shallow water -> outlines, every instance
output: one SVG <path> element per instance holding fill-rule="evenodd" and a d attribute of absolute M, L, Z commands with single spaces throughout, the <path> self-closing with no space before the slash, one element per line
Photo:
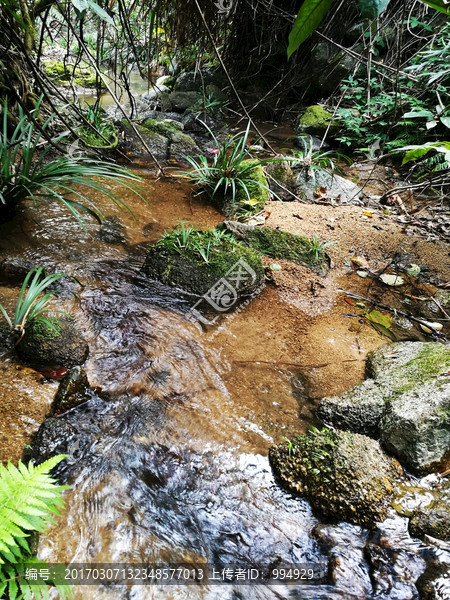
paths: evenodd
<path fill-rule="evenodd" d="M 212 208 L 191 197 L 187 186 L 173 181 L 156 181 L 149 176 L 144 181 L 147 204 L 126 193 L 121 195 L 132 208 L 136 218 L 104 203 L 105 214 L 119 216 L 124 226 L 127 242 L 113 246 L 97 238 L 98 225 L 87 221 L 85 233 L 59 206 L 51 206 L 39 214 L 30 206 L 23 208 L 14 222 L 3 227 L 1 251 L 79 277 L 84 287 L 69 283 L 56 302 L 73 315 L 88 340 L 91 352 L 86 367 L 91 384 L 102 390 L 87 403 L 58 418 L 74 427 L 73 438 L 59 449 L 72 455 L 59 472 L 72 489 L 66 493 L 66 510 L 40 542 L 39 557 L 48 561 L 71 563 L 112 562 L 169 564 L 183 562 L 233 568 L 298 563 L 327 563 L 327 580 L 319 585 L 240 585 L 168 586 L 132 585 L 126 587 L 76 586 L 75 598 L 257 599 L 296 598 L 333 600 L 340 598 L 402 600 L 418 597 L 414 582 L 425 567 L 425 559 L 450 560 L 446 551 L 427 548 L 407 535 L 407 519 L 394 515 L 373 533 L 345 523 L 334 525 L 321 524 L 306 501 L 283 491 L 274 481 L 267 458 L 269 445 L 306 430 L 313 421 L 314 399 L 350 387 L 363 377 L 365 352 L 381 342 L 362 333 L 360 348 L 354 345 L 354 334 L 336 318 L 342 310 L 329 307 L 314 319 L 281 301 L 270 286 L 241 312 L 221 319 L 216 327 L 205 328 L 191 317 L 192 298 L 176 289 L 168 289 L 139 275 L 147 244 L 182 218 L 200 227 L 212 227 L 223 218 Z"/>

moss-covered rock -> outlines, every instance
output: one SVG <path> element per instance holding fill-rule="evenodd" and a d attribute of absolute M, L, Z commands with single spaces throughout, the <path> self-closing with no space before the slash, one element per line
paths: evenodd
<path fill-rule="evenodd" d="M 155 131 L 153 131 L 137 123 L 132 123 L 142 137 L 156 159 L 163 160 L 167 158 L 169 145 L 169 138 Z M 124 119 L 120 123 L 120 129 L 125 135 L 125 140 L 120 144 L 121 149 L 132 155 L 146 154 L 147 152 L 139 137 L 133 129 L 129 120 Z"/>
<path fill-rule="evenodd" d="M 234 240 L 226 238 L 215 244 L 213 232 L 194 232 L 192 242 L 184 249 L 176 249 L 163 239 L 149 249 L 143 269 L 147 276 L 170 286 L 177 287 L 200 296 L 206 293 L 214 286 L 240 261 L 244 261 L 248 268 L 248 276 L 242 278 L 237 284 L 230 282 L 238 297 L 250 296 L 264 285 L 264 269 L 259 254 Z M 233 294 L 228 287 L 223 293 Z"/>
<path fill-rule="evenodd" d="M 171 138 L 173 134 L 183 131 L 184 127 L 181 122 L 170 119 L 155 119 L 147 118 L 142 121 L 142 126 L 149 130 L 162 135 L 168 138 Z"/>
<path fill-rule="evenodd" d="M 171 157 L 179 158 L 184 155 L 188 156 L 197 154 L 201 151 L 195 140 L 190 136 L 182 132 L 176 132 L 171 136 L 171 140 L 170 144 L 169 151 Z"/>
<path fill-rule="evenodd" d="M 292 234 L 288 232 L 267 227 L 263 227 L 247 226 L 244 228 L 232 221 L 225 221 L 223 225 L 232 233 L 239 236 L 242 242 L 260 253 L 273 258 L 284 259 L 304 265 L 321 274 L 325 274 L 328 269 L 324 254 L 320 251 L 316 251 L 311 241 L 304 236 Z"/>
<path fill-rule="evenodd" d="M 283 160 L 278 156 L 279 160 L 273 162 L 269 162 L 266 168 L 266 172 L 268 176 L 269 187 L 280 200 L 291 201 L 295 199 L 296 191 L 296 180 L 289 161 Z"/>
<path fill-rule="evenodd" d="M 450 542 L 450 481 L 445 481 L 440 484 L 439 488 L 433 491 L 433 500 L 428 504 L 419 506 L 414 512 L 409 523 L 409 531 L 412 536 L 422 538 L 427 535 Z"/>
<path fill-rule="evenodd" d="M 323 136 L 330 124 L 329 132 L 334 133 L 339 130 L 339 123 L 335 120 L 332 119 L 332 114 L 319 105 L 312 105 L 306 109 L 302 116 L 300 117 L 297 128 L 298 132 L 303 132 L 315 135 Z"/>
<path fill-rule="evenodd" d="M 69 367 L 83 364 L 88 354 L 88 347 L 83 337 L 76 328 L 72 319 L 67 317 L 48 317 L 51 326 L 44 321 L 38 320 L 33 321 L 26 327 L 24 336 L 16 348 L 19 358 L 24 362 L 33 366 L 62 366 Z"/>
<path fill-rule="evenodd" d="M 344 520 L 363 526 L 370 527 L 386 518 L 394 488 L 394 481 L 402 475 L 401 467 L 397 461 L 383 453 L 378 443 L 371 438 L 346 432 L 328 430 L 324 428 L 320 433 L 316 430 L 287 442 L 271 447 L 269 451 L 269 459 L 275 474 L 283 486 L 307 499 L 315 510 L 334 520 Z"/>
<path fill-rule="evenodd" d="M 439 343 L 403 342 L 384 347 L 369 355 L 367 365 L 367 372 L 371 378 L 340 396 L 321 399 L 318 409 L 318 415 L 324 421 L 349 430 L 381 437 L 382 444 L 399 458 L 403 465 L 419 474 L 434 470 L 449 455 L 450 441 L 450 382 L 447 374 L 450 369 L 450 353 L 447 347 Z"/>
<path fill-rule="evenodd" d="M 86 65 L 79 65 L 75 66 L 61 61 L 52 60 L 44 61 L 44 69 L 47 75 L 56 83 L 63 85 L 68 85 L 72 78 L 74 83 L 83 87 L 92 88 L 96 88 L 96 75 L 95 70 Z M 103 85 L 100 81 L 100 85 L 103 86 Z"/>
<path fill-rule="evenodd" d="M 83 368 L 79 366 L 75 366 L 70 369 L 64 378 L 60 383 L 59 387 L 51 407 L 51 415 L 59 415 L 89 400 L 93 395 L 85 372 Z"/>

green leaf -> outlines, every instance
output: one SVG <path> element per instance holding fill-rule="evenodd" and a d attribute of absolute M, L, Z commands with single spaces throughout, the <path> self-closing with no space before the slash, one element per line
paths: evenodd
<path fill-rule="evenodd" d="M 447 0 L 423 0 L 421 1 L 430 6 L 436 10 L 437 10 L 446 14 L 450 14 L 450 7 L 446 1 Z"/>
<path fill-rule="evenodd" d="M 287 52 L 289 58 L 298 48 L 318 27 L 334 0 L 305 0 L 299 11 L 292 30 L 289 36 L 289 44 Z"/>
<path fill-rule="evenodd" d="M 390 329 L 392 325 L 392 317 L 388 314 L 384 314 L 377 310 L 378 309 L 374 309 L 365 315 L 368 320 L 372 322 L 382 326 L 387 329 Z"/>
<path fill-rule="evenodd" d="M 425 110 L 421 110 L 423 111 L 412 111 L 404 114 L 402 118 L 427 118 L 431 119 L 435 116 L 434 115 L 431 111 Z"/>
<path fill-rule="evenodd" d="M 360 9 L 363 17 L 370 19 L 374 19 L 378 17 L 387 7 L 390 1 L 391 0 L 359 0 Z"/>
<path fill-rule="evenodd" d="M 442 124 L 448 128 L 450 128 L 450 117 L 441 117 L 440 120 Z"/>
<path fill-rule="evenodd" d="M 93 1 L 92 0 L 88 0 L 89 8 L 103 20 L 114 27 L 115 26 L 114 21 L 111 17 L 106 11 Z"/>

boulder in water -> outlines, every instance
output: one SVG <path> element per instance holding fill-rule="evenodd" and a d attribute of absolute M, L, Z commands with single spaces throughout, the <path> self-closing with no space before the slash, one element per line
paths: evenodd
<path fill-rule="evenodd" d="M 275 474 L 284 487 L 308 499 L 314 509 L 331 519 L 348 521 L 355 524 L 370 527 L 386 518 L 393 493 L 395 480 L 403 476 L 399 462 L 383 453 L 377 441 L 365 436 L 325 428 L 321 431 L 313 430 L 307 434 L 271 447 L 269 451 L 269 459 Z"/>
<path fill-rule="evenodd" d="M 27 326 L 23 337 L 16 347 L 17 353 L 21 361 L 34 367 L 45 366 L 61 366 L 70 367 L 83 364 L 88 356 L 88 345 L 70 317 L 46 317 L 48 322 L 40 320 L 34 320 Z"/>

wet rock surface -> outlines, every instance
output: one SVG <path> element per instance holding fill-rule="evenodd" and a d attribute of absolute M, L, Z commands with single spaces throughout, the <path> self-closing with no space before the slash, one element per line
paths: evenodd
<path fill-rule="evenodd" d="M 33 442 L 32 447 L 31 456 L 37 463 L 41 463 L 58 454 L 70 454 L 70 449 L 73 439 L 77 432 L 76 427 L 61 419 L 50 417 L 43 422 L 38 431 Z"/>
<path fill-rule="evenodd" d="M 51 412 L 53 416 L 63 413 L 87 401 L 92 397 L 93 393 L 90 387 L 87 376 L 83 368 L 79 366 L 75 366 L 70 369 L 65 377 L 60 384 L 51 408 Z"/>
<path fill-rule="evenodd" d="M 339 397 L 321 399 L 318 409 L 318 416 L 324 421 L 345 429 L 380 437 L 385 448 L 397 456 L 404 466 L 418 473 L 433 471 L 446 457 L 450 447 L 450 382 L 448 376 L 450 365 L 450 354 L 447 347 L 439 343 L 401 342 L 383 348 L 368 356 L 367 371 L 371 378 Z"/>
<path fill-rule="evenodd" d="M 222 260 L 219 265 L 210 265 L 203 261 L 193 260 L 188 257 L 169 250 L 163 247 L 155 246 L 149 250 L 143 268 L 144 273 L 150 278 L 160 281 L 166 285 L 177 287 L 197 295 L 201 296 L 220 283 L 221 278 L 225 276 L 241 258 L 250 267 L 251 271 L 243 272 L 245 276 L 239 282 L 237 288 L 227 287 L 218 291 L 219 295 L 216 300 L 220 301 L 220 296 L 224 295 L 223 300 L 227 297 L 232 304 L 233 297 L 249 296 L 261 288 L 264 284 L 264 270 L 259 255 L 253 251 L 242 246 L 239 250 L 232 253 L 223 252 Z"/>
<path fill-rule="evenodd" d="M 52 326 L 42 321 L 34 321 L 25 329 L 25 333 L 22 339 L 16 347 L 18 356 L 24 363 L 36 366 L 62 366 L 69 367 L 83 364 L 87 357 L 89 350 L 85 340 L 74 324 L 73 320 L 67 317 L 49 317 Z"/>
<path fill-rule="evenodd" d="M 449 542 L 450 542 L 450 480 L 444 480 L 437 488 L 432 491 L 432 500 L 427 504 L 420 505 L 414 512 L 410 520 L 409 527 L 410 534 L 415 537 L 423 538 L 427 535 Z"/>
<path fill-rule="evenodd" d="M 126 243 L 127 240 L 124 225 L 118 217 L 113 215 L 114 216 L 107 216 L 102 222 L 98 235 L 99 239 L 107 243 L 114 244 L 121 244 Z"/>
<path fill-rule="evenodd" d="M 308 499 L 313 507 L 322 514 L 336 520 L 344 520 L 369 527 L 386 518 L 390 504 L 395 480 L 402 476 L 401 468 L 396 460 L 384 454 L 377 441 L 354 433 L 326 430 L 319 432 L 311 432 L 306 435 L 270 448 L 269 457 L 273 469 L 282 485 Z"/>

